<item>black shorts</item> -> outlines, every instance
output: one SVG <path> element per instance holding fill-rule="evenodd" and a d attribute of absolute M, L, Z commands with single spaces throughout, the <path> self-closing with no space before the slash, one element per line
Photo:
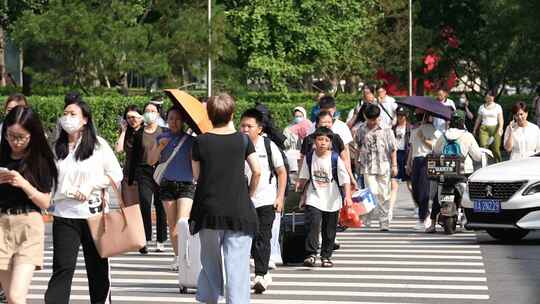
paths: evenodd
<path fill-rule="evenodd" d="M 174 201 L 181 198 L 188 198 L 193 200 L 195 192 L 195 185 L 190 182 L 181 182 L 165 180 L 162 180 L 159 189 L 159 193 L 161 201 Z"/>

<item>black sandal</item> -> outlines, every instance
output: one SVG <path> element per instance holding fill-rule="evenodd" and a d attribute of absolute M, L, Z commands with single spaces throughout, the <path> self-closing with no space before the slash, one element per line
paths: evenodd
<path fill-rule="evenodd" d="M 334 266 L 333 262 L 328 258 L 322 258 L 321 261 L 321 266 L 326 268 L 330 268 Z"/>
<path fill-rule="evenodd" d="M 310 255 L 303 261 L 304 266 L 309 267 L 314 267 L 316 263 L 316 257 L 314 255 Z"/>

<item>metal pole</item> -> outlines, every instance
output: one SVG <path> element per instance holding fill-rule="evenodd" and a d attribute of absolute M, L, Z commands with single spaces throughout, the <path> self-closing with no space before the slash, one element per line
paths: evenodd
<path fill-rule="evenodd" d="M 413 96 L 413 84 L 412 63 L 413 59 L 412 48 L 412 28 L 413 30 L 412 23 L 412 0 L 409 0 L 409 56 L 408 63 L 409 67 L 408 76 L 409 76 L 408 87 L 409 96 Z"/>
<path fill-rule="evenodd" d="M 212 96 L 212 69 L 211 50 L 211 32 L 212 28 L 211 24 L 212 8 L 212 0 L 208 0 L 208 52 L 207 83 L 207 95 L 208 97 Z"/>

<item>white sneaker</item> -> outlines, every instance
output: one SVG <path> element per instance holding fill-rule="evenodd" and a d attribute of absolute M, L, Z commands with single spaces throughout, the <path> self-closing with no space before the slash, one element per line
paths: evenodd
<path fill-rule="evenodd" d="M 250 259 L 250 267 L 255 267 L 254 259 Z"/>
<path fill-rule="evenodd" d="M 268 286 L 273 283 L 272 277 L 270 273 L 268 273 L 263 277 L 265 281 L 265 282 L 267 285 Z"/>
<path fill-rule="evenodd" d="M 253 288 L 255 293 L 257 294 L 261 294 L 265 291 L 267 290 L 269 284 L 266 278 L 268 275 L 268 274 L 263 277 L 264 276 L 256 276 L 254 282 Z"/>
<path fill-rule="evenodd" d="M 415 231 L 425 231 L 426 228 L 425 225 L 424 221 L 420 221 L 420 219 L 416 224 L 414 228 Z"/>
<path fill-rule="evenodd" d="M 424 226 L 425 226 L 424 228 L 426 229 L 430 227 L 431 227 L 432 223 L 432 221 L 430 217 L 427 217 L 424 222 Z"/>
<path fill-rule="evenodd" d="M 165 244 L 162 242 L 156 242 L 156 247 L 155 251 L 158 252 L 164 252 L 165 250 Z"/>
<path fill-rule="evenodd" d="M 276 269 L 276 265 L 275 262 L 271 261 L 269 261 L 269 263 L 268 268 L 271 269 Z"/>
<path fill-rule="evenodd" d="M 173 260 L 172 264 L 170 265 L 170 269 L 173 271 L 177 271 L 179 270 L 178 257 L 174 257 Z"/>

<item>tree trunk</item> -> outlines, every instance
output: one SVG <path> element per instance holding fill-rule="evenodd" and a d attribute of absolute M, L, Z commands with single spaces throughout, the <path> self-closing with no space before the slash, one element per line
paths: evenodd
<path fill-rule="evenodd" d="M 22 71 L 23 72 L 22 77 L 22 91 L 24 95 L 28 96 L 32 95 L 32 76 L 25 71 L 25 67 L 30 66 L 31 66 L 32 62 L 32 51 L 27 48 L 23 48 L 22 53 L 21 51 L 22 57 L 22 63 L 23 61 L 22 68 L 23 66 Z"/>
<path fill-rule="evenodd" d="M 128 74 L 129 73 L 123 72 L 120 78 L 119 84 L 120 82 L 120 90 L 122 95 L 127 96 L 129 95 L 128 82 Z"/>
<path fill-rule="evenodd" d="M 313 86 L 312 75 L 310 74 L 305 74 L 303 77 L 303 88 L 305 92 L 311 92 L 313 91 L 312 84 Z"/>
<path fill-rule="evenodd" d="M 334 97 L 338 91 L 339 82 L 339 78 L 334 74 L 330 80 L 331 88 L 331 93 Z"/>
<path fill-rule="evenodd" d="M 3 28 L 0 24 L 0 87 L 2 87 L 6 86 L 6 81 L 5 77 L 6 73 L 5 68 L 5 37 Z"/>
<path fill-rule="evenodd" d="M 358 80 L 357 76 L 348 76 L 346 82 L 346 92 L 350 94 L 352 94 L 356 93 L 356 91 Z"/>

